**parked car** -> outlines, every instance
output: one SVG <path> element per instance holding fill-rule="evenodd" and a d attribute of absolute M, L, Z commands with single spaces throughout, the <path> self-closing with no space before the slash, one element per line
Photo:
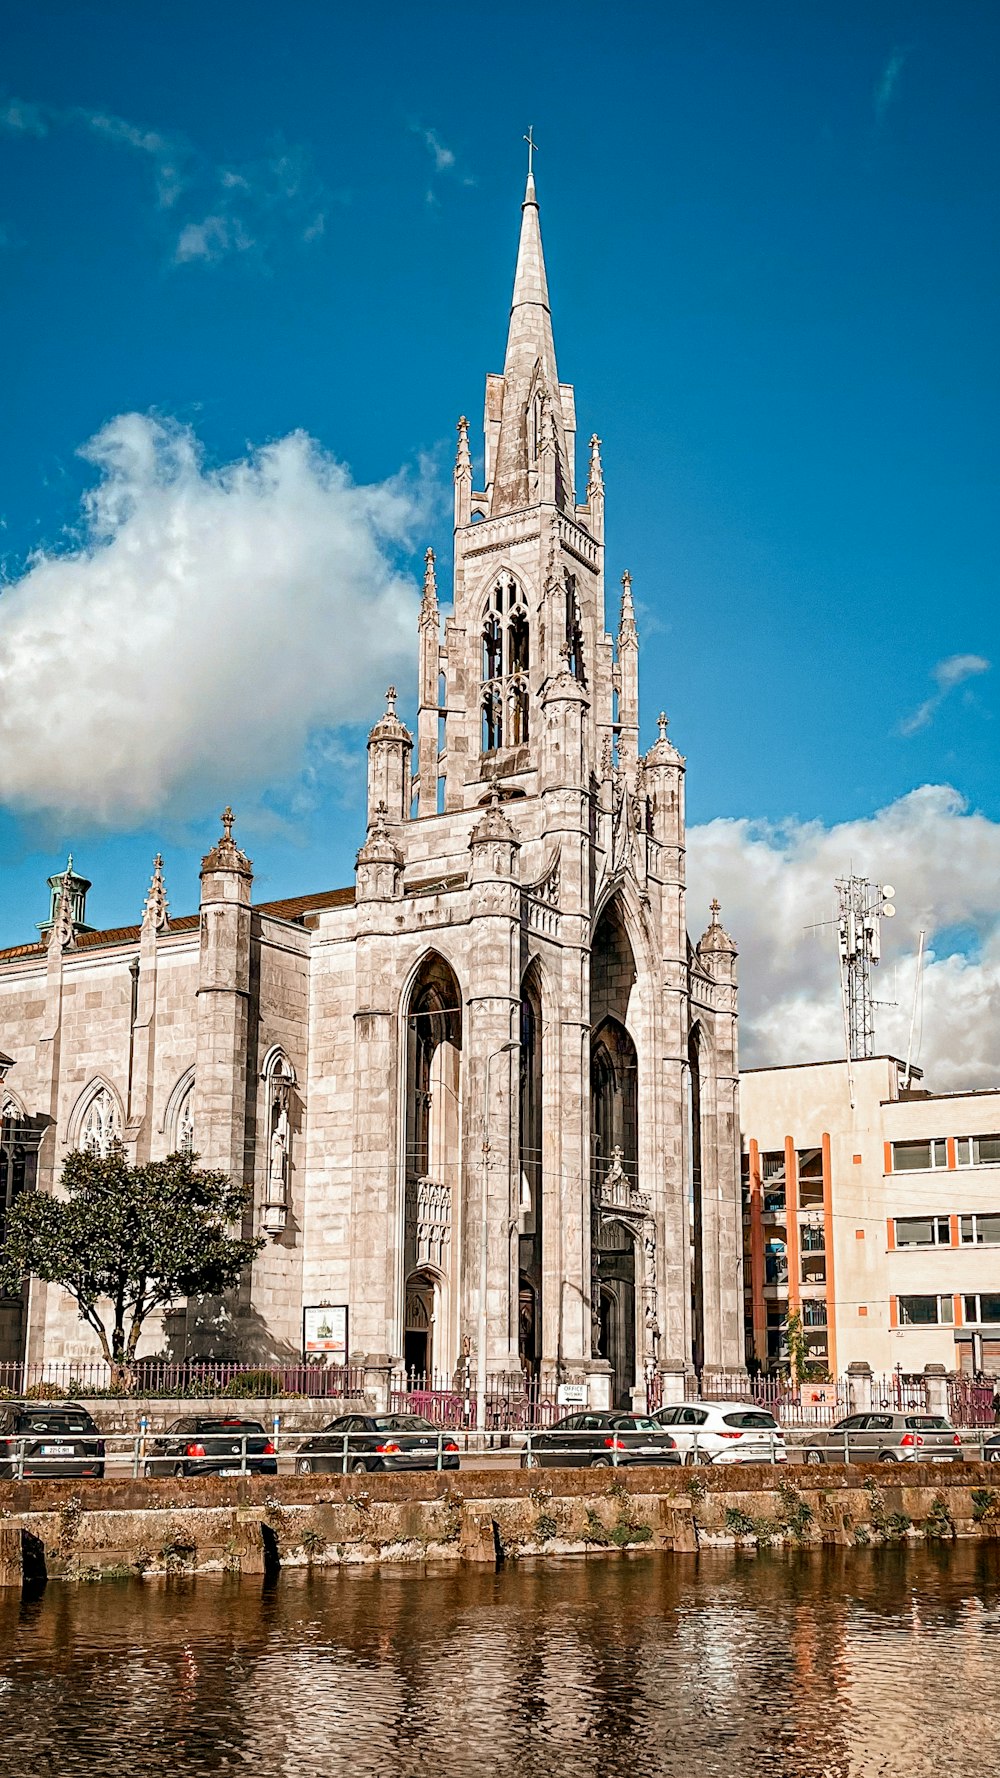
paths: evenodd
<path fill-rule="evenodd" d="M 93 1417 L 82 1407 L 75 1403 L 7 1402 L 0 1411 L 0 1477 L 104 1477 L 105 1446 Z"/>
<path fill-rule="evenodd" d="M 631 1465 L 672 1465 L 681 1462 L 674 1438 L 658 1426 L 653 1418 L 637 1416 L 618 1411 L 593 1410 L 566 1416 L 546 1430 L 531 1434 L 530 1450 L 526 1448 L 521 1457 L 521 1468 Z"/>
<path fill-rule="evenodd" d="M 962 1461 L 962 1439 L 946 1417 L 917 1412 L 884 1410 L 847 1416 L 830 1427 L 812 1430 L 804 1454 L 806 1462 L 814 1464 L 840 1462 Z"/>
<path fill-rule="evenodd" d="M 296 1474 L 343 1472 L 345 1468 L 352 1473 L 433 1470 L 437 1468 L 439 1441 L 441 1446 L 441 1468 L 451 1470 L 459 1468 L 459 1449 L 454 1436 L 421 1415 L 403 1413 L 377 1414 L 355 1413 L 338 1417 L 319 1432 L 310 1436 L 298 1448 L 295 1460 Z"/>
<path fill-rule="evenodd" d="M 983 1459 L 987 1461 L 1000 1462 L 1000 1431 L 983 1441 Z M 974 1458 L 976 1454 L 974 1450 L 969 1454 Z"/>
<path fill-rule="evenodd" d="M 783 1462 L 787 1460 L 785 1436 L 772 1413 L 745 1401 L 703 1401 L 662 1408 L 654 1417 L 658 1425 L 669 1429 L 678 1445 L 686 1464 L 702 1463 Z"/>
<path fill-rule="evenodd" d="M 173 1422 L 162 1434 L 147 1441 L 144 1469 L 145 1476 L 215 1474 L 224 1476 L 244 1473 L 277 1474 L 276 1451 L 262 1423 L 256 1420 L 188 1415 Z"/>

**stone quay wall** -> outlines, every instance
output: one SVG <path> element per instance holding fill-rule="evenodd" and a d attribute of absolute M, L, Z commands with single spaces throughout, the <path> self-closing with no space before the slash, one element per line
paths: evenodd
<path fill-rule="evenodd" d="M 812 1475 L 776 1477 L 770 1466 L 741 1466 L 740 1470 L 494 1471 L 330 1477 L 214 1478 L 0 1483 L 0 1585 L 32 1584 L 50 1578 L 85 1580 L 214 1571 L 259 1576 L 286 1566 L 336 1567 L 363 1564 L 497 1563 L 522 1558 L 656 1550 L 693 1554 L 704 1548 L 726 1547 L 751 1552 L 767 1548 L 865 1547 L 970 1537 L 1000 1539 L 1000 1492 L 991 1465 L 912 1465 L 888 1479 L 884 1467 L 830 1466 L 817 1482 Z"/>

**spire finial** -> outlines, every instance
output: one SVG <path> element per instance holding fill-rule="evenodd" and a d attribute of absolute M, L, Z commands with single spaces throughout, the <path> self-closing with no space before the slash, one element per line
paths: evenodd
<path fill-rule="evenodd" d="M 72 865 L 72 857 L 63 876 L 53 922 L 48 934 L 48 948 L 61 951 L 76 945 L 76 933 L 69 887 Z"/>
<path fill-rule="evenodd" d="M 386 715 L 396 715 L 396 708 L 397 694 L 396 687 L 391 684 L 386 691 Z"/>
<path fill-rule="evenodd" d="M 232 830 L 235 819 L 234 813 L 231 806 L 227 805 L 221 816 L 221 821 L 224 832 L 224 838 L 231 843 L 232 837 Z"/>
<path fill-rule="evenodd" d="M 458 438 L 454 471 L 455 483 L 465 481 L 471 491 L 472 475 L 472 464 L 469 444 L 468 421 L 465 415 L 461 415 L 457 424 Z"/>
<path fill-rule="evenodd" d="M 716 926 L 720 924 L 719 917 L 721 911 L 721 905 L 717 897 L 713 897 L 710 906 L 710 910 L 712 917 L 711 925 Z"/>
<path fill-rule="evenodd" d="M 588 480 L 588 501 L 595 494 L 604 492 L 603 470 L 600 452 L 601 440 L 595 432 L 590 439 L 590 456 Z"/>
<path fill-rule="evenodd" d="M 425 610 L 437 610 L 437 596 L 435 562 L 435 553 L 432 547 L 428 547 L 425 552 L 425 565 L 422 602 Z"/>
<path fill-rule="evenodd" d="M 658 738 L 661 742 L 667 740 L 668 717 L 662 709 L 657 718 L 658 732 Z"/>
<path fill-rule="evenodd" d="M 624 638 L 635 639 L 636 631 L 631 576 L 627 569 L 621 576 L 622 593 L 620 631 L 619 632 L 619 642 Z"/>
<path fill-rule="evenodd" d="M 529 129 L 523 140 L 528 144 L 528 178 L 530 182 L 533 177 L 533 155 L 537 150 L 537 146 L 534 142 L 533 137 L 533 126 L 529 124 Z"/>
<path fill-rule="evenodd" d="M 150 888 L 144 903 L 142 925 L 157 932 L 166 930 L 169 924 L 168 913 L 168 902 L 165 892 L 162 855 L 156 853 L 154 860 L 154 865 Z"/>

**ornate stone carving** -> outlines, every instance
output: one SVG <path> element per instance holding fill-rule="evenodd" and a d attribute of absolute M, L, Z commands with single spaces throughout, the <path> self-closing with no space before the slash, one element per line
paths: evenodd
<path fill-rule="evenodd" d="M 452 1224 L 452 1199 L 450 1186 L 425 1176 L 410 1185 L 407 1195 L 407 1270 L 428 1264 L 445 1271 Z"/>

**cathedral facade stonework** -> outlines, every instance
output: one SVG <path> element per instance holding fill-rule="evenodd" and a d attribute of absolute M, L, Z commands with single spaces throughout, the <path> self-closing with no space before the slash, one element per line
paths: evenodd
<path fill-rule="evenodd" d="M 289 1358 L 300 1354 L 304 1305 L 347 1306 L 350 1354 L 385 1355 L 413 1373 L 448 1377 L 485 1347 L 486 1374 L 589 1385 L 591 1403 L 627 1402 L 655 1370 L 743 1364 L 735 948 L 717 916 L 692 946 L 685 918 L 684 762 L 660 717 L 656 741 L 639 751 L 638 640 L 629 575 L 623 575 L 617 639 L 605 632 L 603 475 L 598 438 L 590 440 L 584 499 L 576 497 L 574 390 L 558 379 L 534 180 L 528 175 L 504 370 L 486 379 L 483 491 L 475 491 L 467 422 L 457 428 L 452 604 L 442 623 L 434 557 L 428 550 L 418 626 L 418 711 L 415 738 L 398 715 L 393 691 L 368 740 L 368 826 L 352 888 L 254 905 L 251 864 L 233 837 L 231 813 L 202 865 L 199 913 L 171 918 L 158 862 L 139 927 L 94 933 L 84 925 L 86 883 L 70 869 L 52 879 L 52 910 L 41 941 L 0 952 L 0 1045 L 5 1061 L 2 1189 L 55 1190 L 66 1151 L 120 1138 L 138 1160 L 185 1147 L 253 1187 L 252 1225 L 267 1241 L 234 1303 L 175 1311 L 147 1343 L 177 1353 Z M 35 1284 L 0 1320 L 1 1356 L 77 1357 L 93 1350 L 64 1293 Z"/>

